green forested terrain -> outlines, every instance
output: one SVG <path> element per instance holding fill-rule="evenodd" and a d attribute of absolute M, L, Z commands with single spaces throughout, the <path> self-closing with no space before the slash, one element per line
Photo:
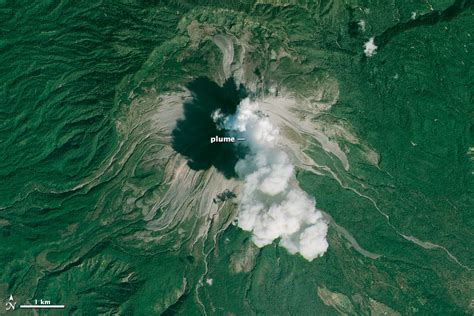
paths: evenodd
<path fill-rule="evenodd" d="M 2 1 L 0 7 L 0 294 L 6 301 L 11 293 L 19 304 L 32 303 L 36 298 L 67 305 L 65 311 L 39 311 L 39 315 L 109 315 L 470 315 L 474 313 L 473 243 L 474 175 L 474 6 L 472 1 L 432 0 L 361 1 L 357 0 L 273 1 L 67 1 Z M 300 168 L 296 174 L 301 187 L 317 200 L 317 206 L 332 217 L 328 235 L 329 248 L 325 255 L 310 262 L 273 244 L 260 249 L 251 243 L 251 235 L 232 224 L 239 197 L 221 207 L 218 218 L 209 219 L 201 206 L 191 205 L 184 215 L 165 203 L 174 187 L 167 177 L 166 138 L 159 138 L 162 103 L 173 102 L 177 108 L 184 103 L 173 98 L 195 79 L 204 76 L 222 85 L 227 77 L 242 74 L 241 83 L 258 98 L 275 86 L 302 99 L 325 105 L 314 120 L 331 141 L 337 142 L 348 160 L 347 166 L 317 140 L 309 140 L 305 153 L 321 167 L 316 173 Z M 232 41 L 234 58 L 226 71 L 222 37 Z M 375 55 L 365 56 L 363 46 L 372 36 L 377 47 Z M 17 314 L 34 314 L 23 310 Z"/>

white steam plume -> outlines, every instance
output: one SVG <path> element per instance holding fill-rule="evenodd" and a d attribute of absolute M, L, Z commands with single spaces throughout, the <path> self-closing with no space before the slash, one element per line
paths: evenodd
<path fill-rule="evenodd" d="M 284 247 L 292 254 L 299 253 L 306 259 L 310 261 L 324 254 L 328 246 L 326 239 L 327 229 L 327 223 L 323 220 L 322 213 L 315 208 L 315 201 L 306 194 L 298 185 L 294 171 L 294 167 L 286 153 L 278 147 L 279 131 L 260 110 L 257 102 L 252 102 L 247 98 L 240 103 L 234 115 L 226 116 L 219 112 L 215 112 L 212 117 L 218 126 L 227 130 L 233 136 L 245 138 L 250 153 L 243 159 L 239 160 L 235 168 L 239 177 L 243 178 L 245 182 L 241 198 L 238 219 L 238 226 L 247 231 L 251 231 L 253 235 L 253 242 L 260 247 L 270 244 L 276 239 L 280 238 L 280 246 Z"/>

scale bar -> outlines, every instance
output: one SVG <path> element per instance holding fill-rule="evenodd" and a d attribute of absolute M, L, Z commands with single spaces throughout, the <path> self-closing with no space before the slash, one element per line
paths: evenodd
<path fill-rule="evenodd" d="M 60 309 L 65 308 L 65 305 L 50 305 L 44 304 L 46 305 L 20 305 L 20 308 L 27 309 Z"/>

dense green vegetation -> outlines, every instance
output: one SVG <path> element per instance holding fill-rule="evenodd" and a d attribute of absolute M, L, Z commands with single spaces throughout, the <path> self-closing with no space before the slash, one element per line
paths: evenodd
<path fill-rule="evenodd" d="M 0 180 L 0 296 L 6 299 L 12 293 L 20 305 L 40 298 L 68 306 L 58 314 L 187 315 L 466 315 L 473 314 L 473 251 L 474 159 L 473 50 L 474 10 L 473 1 L 328 1 L 217 1 L 4 1 L 0 1 Z M 243 82 L 259 96 L 275 86 L 306 100 L 323 91 L 318 101 L 338 100 L 318 114 L 318 124 L 328 133 L 338 126 L 356 136 L 356 141 L 334 131 L 327 136 L 340 144 L 349 160 L 350 169 L 313 139 L 305 152 L 320 165 L 328 166 L 318 174 L 299 169 L 298 179 L 302 188 L 316 198 L 318 208 L 324 210 L 368 252 L 381 255 L 374 259 L 356 250 L 343 233 L 331 224 L 328 236 L 329 251 L 311 263 L 273 244 L 258 250 L 250 240 L 250 234 L 228 224 L 234 216 L 238 197 L 220 210 L 222 218 L 210 221 L 203 237 L 197 227 L 204 223 L 193 207 L 190 217 L 163 230 L 152 230 L 149 223 L 173 212 L 159 203 L 170 187 L 165 171 L 166 159 L 160 153 L 166 144 L 152 135 L 160 133 L 153 120 L 164 94 L 183 93 L 183 87 L 202 75 L 222 84 L 225 80 L 221 49 L 212 41 L 217 33 L 232 37 L 235 51 L 232 71 L 244 70 Z M 378 47 L 374 56 L 366 57 L 363 46 L 371 36 Z"/>

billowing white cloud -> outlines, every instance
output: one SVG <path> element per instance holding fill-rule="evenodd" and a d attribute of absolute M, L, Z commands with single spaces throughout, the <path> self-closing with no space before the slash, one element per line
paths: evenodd
<path fill-rule="evenodd" d="M 367 57 L 371 57 L 376 54 L 376 49 L 379 48 L 375 45 L 374 41 L 374 37 L 371 37 L 368 42 L 364 43 L 364 52 Z"/>
<path fill-rule="evenodd" d="M 280 238 L 280 245 L 293 254 L 298 253 L 310 261 L 324 254 L 328 246 L 326 239 L 327 229 L 327 224 L 324 220 L 320 211 L 316 209 L 314 199 L 310 197 L 299 187 L 295 176 L 294 167 L 289 157 L 278 145 L 280 137 L 278 128 L 272 124 L 269 118 L 260 111 L 258 103 L 251 101 L 247 98 L 240 103 L 235 114 L 226 117 L 220 112 L 213 113 L 213 119 L 220 127 L 225 129 L 233 136 L 240 138 L 245 138 L 250 153 L 243 159 L 239 160 L 235 167 L 237 174 L 245 181 L 239 207 L 238 226 L 247 231 L 251 231 L 253 235 L 253 242 L 260 247 L 270 244 L 276 239 Z"/>

